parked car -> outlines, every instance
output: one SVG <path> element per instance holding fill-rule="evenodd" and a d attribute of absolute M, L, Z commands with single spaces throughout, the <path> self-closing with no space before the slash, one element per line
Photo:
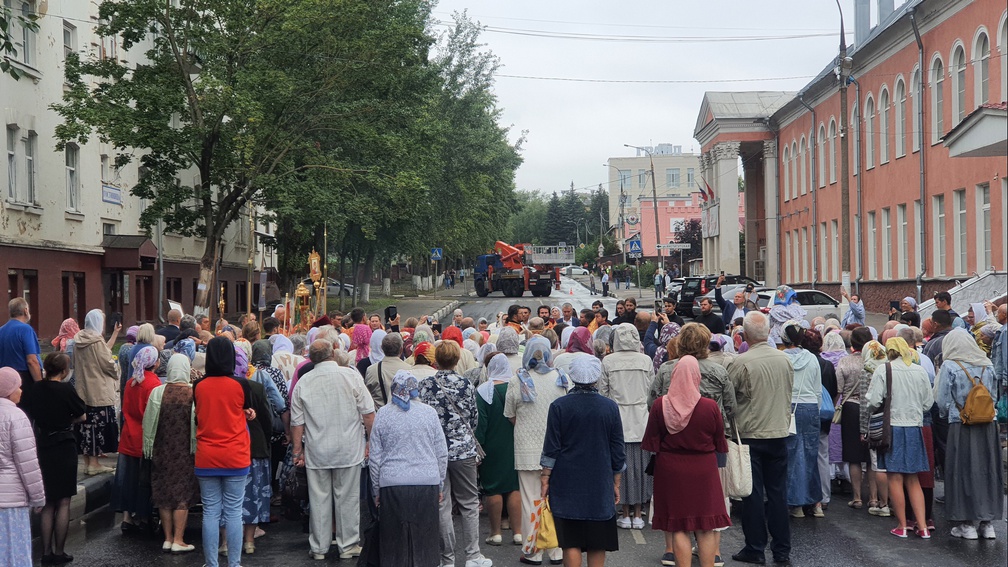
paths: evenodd
<path fill-rule="evenodd" d="M 560 268 L 560 272 L 565 275 L 569 276 L 580 275 L 589 275 L 589 270 L 581 266 L 573 265 L 568 265 Z"/>
<path fill-rule="evenodd" d="M 693 303 L 696 297 L 704 295 L 713 290 L 720 275 L 707 275 L 705 276 L 694 276 L 685 278 L 681 289 L 679 292 L 679 300 L 676 306 L 676 310 L 679 315 L 688 317 L 692 317 Z M 745 276 L 725 274 L 725 285 L 738 284 L 744 285 L 751 283 L 755 286 L 761 285 L 757 281 Z"/>
<path fill-rule="evenodd" d="M 713 312 L 719 315 L 723 312 L 716 302 L 715 294 L 716 290 L 714 289 L 705 294 L 695 296 L 692 306 L 692 315 L 694 318 L 700 316 L 700 308 L 699 303 L 702 298 L 709 298 L 713 305 Z M 734 284 L 722 286 L 722 297 L 727 301 L 731 302 L 737 292 L 744 292 L 748 283 L 746 284 Z M 751 294 L 747 307 L 750 309 L 756 309 L 758 296 Z M 773 289 L 759 286 L 754 286 L 754 294 L 766 290 L 773 291 Z"/>
<path fill-rule="evenodd" d="M 326 292 L 327 296 L 334 297 L 341 293 L 347 297 L 352 297 L 355 292 L 355 286 L 348 283 L 341 283 L 340 281 L 333 278 L 328 278 L 328 282 Z M 301 281 L 308 287 L 314 289 L 314 284 L 310 278 L 305 278 Z"/>
<path fill-rule="evenodd" d="M 669 286 L 665 291 L 665 296 L 677 296 L 682 288 L 684 282 L 684 278 L 673 278 Z"/>
<path fill-rule="evenodd" d="M 797 300 L 806 311 L 809 322 L 816 317 L 827 317 L 831 315 L 842 316 L 840 302 L 822 291 L 807 289 L 796 289 Z M 759 292 L 758 306 L 764 312 L 769 312 L 775 292 L 772 288 Z"/>

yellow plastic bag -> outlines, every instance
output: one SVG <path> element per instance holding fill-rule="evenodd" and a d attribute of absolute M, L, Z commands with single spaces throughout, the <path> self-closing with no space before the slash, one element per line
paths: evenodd
<path fill-rule="evenodd" d="M 559 547 L 555 523 L 547 499 L 541 505 L 538 530 L 537 532 L 536 547 L 542 550 L 550 549 Z"/>

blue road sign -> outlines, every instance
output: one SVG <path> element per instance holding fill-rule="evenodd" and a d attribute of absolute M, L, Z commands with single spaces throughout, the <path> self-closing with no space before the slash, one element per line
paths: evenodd
<path fill-rule="evenodd" d="M 628 253 L 642 253 L 642 248 L 641 241 L 637 239 L 628 241 Z"/>
<path fill-rule="evenodd" d="M 443 248 L 431 248 L 431 261 L 438 261 L 443 259 Z"/>

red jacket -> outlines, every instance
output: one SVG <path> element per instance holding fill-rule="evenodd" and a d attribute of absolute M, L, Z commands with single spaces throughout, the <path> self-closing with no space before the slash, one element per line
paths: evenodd
<path fill-rule="evenodd" d="M 123 421 L 118 452 L 125 455 L 139 458 L 143 456 L 143 435 L 142 422 L 147 403 L 152 390 L 161 384 L 160 380 L 152 371 L 144 371 L 144 381 L 138 383 L 133 378 L 127 382 L 122 405 L 122 417 Z"/>

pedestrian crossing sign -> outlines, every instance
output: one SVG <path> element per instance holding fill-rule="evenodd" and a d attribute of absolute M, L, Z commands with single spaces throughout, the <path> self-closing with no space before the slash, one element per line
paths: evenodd
<path fill-rule="evenodd" d="M 443 259 L 443 252 L 442 248 L 431 248 L 431 261 L 439 261 Z"/>
<path fill-rule="evenodd" d="M 642 248 L 641 241 L 635 239 L 628 242 L 629 248 L 628 246 L 628 251 L 632 253 L 642 253 Z"/>

